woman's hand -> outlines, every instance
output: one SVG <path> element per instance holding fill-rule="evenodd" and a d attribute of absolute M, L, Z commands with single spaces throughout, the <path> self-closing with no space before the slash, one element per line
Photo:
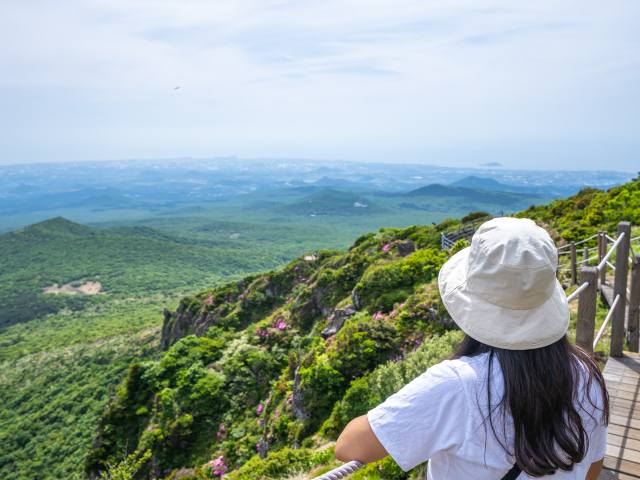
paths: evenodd
<path fill-rule="evenodd" d="M 335 457 L 339 460 L 345 462 L 356 460 L 365 463 L 372 463 L 384 458 L 389 455 L 386 450 L 375 435 L 370 426 L 366 414 L 352 420 L 347 426 L 339 437 L 336 444 L 335 451 Z"/>

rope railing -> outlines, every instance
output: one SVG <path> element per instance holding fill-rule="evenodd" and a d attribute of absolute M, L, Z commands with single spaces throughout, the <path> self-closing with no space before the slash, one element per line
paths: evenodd
<path fill-rule="evenodd" d="M 575 265 L 585 263 L 598 258 L 598 256 L 594 256 L 585 260 L 577 261 Z M 571 263 L 568 263 L 560 265 L 557 267 L 559 268 L 571 265 Z"/>
<path fill-rule="evenodd" d="M 597 234 L 592 236 L 575 243 L 575 245 L 578 245 L 588 241 L 592 239 L 597 237 Z M 559 250 L 570 247 L 570 244 L 568 244 L 557 248 L 557 250 Z"/>
<path fill-rule="evenodd" d="M 597 268 L 600 272 L 603 269 L 608 262 L 609 259 L 615 250 L 624 238 L 626 232 L 622 232 L 609 251 L 605 256 Z M 609 238 L 608 236 L 605 237 Z"/>
<path fill-rule="evenodd" d="M 580 287 L 567 297 L 567 302 L 570 302 L 576 298 L 577 298 L 580 293 L 587 288 L 590 284 L 589 282 L 584 282 Z"/>
<path fill-rule="evenodd" d="M 333 470 L 313 479 L 314 480 L 336 480 L 341 479 L 357 471 L 362 468 L 365 464 L 358 461 L 351 461 Z"/>
<path fill-rule="evenodd" d="M 602 326 L 599 331 L 597 336 L 593 344 L 593 349 L 594 351 L 609 321 L 615 310 L 620 298 L 620 294 L 618 294 L 615 299 L 611 308 L 608 313 Z"/>

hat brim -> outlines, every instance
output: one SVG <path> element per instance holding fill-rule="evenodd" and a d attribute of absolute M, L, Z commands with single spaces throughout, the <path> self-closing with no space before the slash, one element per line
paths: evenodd
<path fill-rule="evenodd" d="M 441 296 L 445 307 L 458 326 L 471 337 L 481 342 L 494 347 L 512 350 L 525 350 L 539 348 L 549 345 L 561 339 L 567 333 L 570 317 L 569 308 L 565 293 L 560 284 L 556 279 L 556 287 L 550 298 L 543 304 L 529 310 L 514 310 L 495 305 L 485 300 L 468 289 L 466 279 L 466 269 L 470 248 L 465 248 L 447 261 L 440 271 L 438 281 Z"/>

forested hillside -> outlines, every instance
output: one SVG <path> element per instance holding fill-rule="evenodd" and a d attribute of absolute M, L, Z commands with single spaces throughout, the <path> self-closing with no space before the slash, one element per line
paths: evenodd
<path fill-rule="evenodd" d="M 306 249 L 315 248 L 322 241 L 338 246 L 345 243 L 343 238 L 336 234 L 330 235 L 319 229 L 302 229 L 287 227 L 272 227 L 270 243 L 242 235 L 245 226 L 239 223 L 222 239 L 219 231 L 228 232 L 230 224 L 226 223 L 221 228 L 214 222 L 197 225 L 197 235 L 181 235 L 148 227 L 93 228 L 61 218 L 56 218 L 0 236 L 0 248 L 4 254 L 0 257 L 0 327 L 20 323 L 65 309 L 82 310 L 90 306 L 102 304 L 110 299 L 138 298 L 151 295 L 175 295 L 186 290 L 193 291 L 232 277 L 240 278 L 244 274 L 280 266 Z M 55 285 L 79 287 L 89 282 L 100 284 L 99 295 L 41 295 Z M 207 227 L 217 232 L 206 236 Z"/>
<path fill-rule="evenodd" d="M 437 225 L 382 229 L 360 236 L 348 250 L 310 250 L 281 269 L 237 277 L 223 285 L 166 303 L 163 325 L 152 345 L 143 340 L 136 351 L 136 336 L 123 337 L 123 347 L 103 350 L 87 349 L 86 359 L 56 351 L 3 364 L 2 378 L 11 379 L 11 390 L 4 390 L 2 399 L 7 406 L 0 417 L 0 474 L 4 478 L 81 478 L 82 469 L 92 476 L 122 459 L 123 451 L 149 455 L 135 479 L 210 479 L 224 476 L 239 480 L 285 477 L 295 471 L 321 473 L 335 465 L 330 450 L 318 449 L 337 437 L 348 421 L 378 404 L 430 366 L 449 356 L 462 337 L 442 306 L 435 278 L 448 257 L 466 245 L 461 241 L 451 252 L 440 252 L 440 232 L 460 222 L 451 219 Z M 600 228 L 614 233 L 619 220 L 640 223 L 640 181 L 636 180 L 606 192 L 587 189 L 570 198 L 520 212 L 515 216 L 531 218 L 546 228 L 558 244 L 585 238 Z M 373 465 L 352 478 L 387 479 L 407 478 L 390 459 Z M 156 242 L 160 231 L 145 227 L 117 237 Z M 93 365 L 91 373 L 51 359 L 50 354 Z M 120 304 L 122 319 L 137 315 L 134 299 Z M 40 378 L 38 374 L 14 376 L 19 364 L 24 371 L 41 372 L 56 365 L 60 369 Z M 197 248 L 208 235 L 206 228 L 187 243 L 188 248 Z M 50 393 L 43 386 L 55 376 L 66 380 Z M 147 314 L 163 321 L 158 302 Z M 62 437 L 51 433 L 62 421 L 67 429 Z M 90 322 L 92 317 L 77 311 L 78 322 Z M 79 463 L 79 446 L 86 445 L 84 463 Z M 81 388 L 82 381 L 100 392 L 92 396 L 89 388 Z M 120 374 L 128 363 L 128 372 L 123 383 Z M 599 305 L 599 322 L 607 309 Z M 146 265 L 154 260 L 142 253 Z M 46 465 L 48 477 L 39 472 Z M 57 408 L 43 408 L 49 402 Z M 98 383 L 86 375 L 102 379 Z"/>

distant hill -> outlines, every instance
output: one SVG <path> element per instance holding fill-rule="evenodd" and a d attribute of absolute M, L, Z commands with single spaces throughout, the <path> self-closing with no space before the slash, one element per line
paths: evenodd
<path fill-rule="evenodd" d="M 489 191 L 481 189 L 461 187 L 448 186 L 437 184 L 433 184 L 402 194 L 398 194 L 395 196 L 416 197 L 424 196 L 441 197 L 461 197 L 471 202 L 487 204 L 492 204 L 505 207 L 515 204 L 523 199 L 523 194 L 504 192 Z M 526 197 L 533 197 L 530 193 Z"/>
<path fill-rule="evenodd" d="M 354 216 L 367 215 L 387 212 L 387 209 L 353 192 L 344 192 L 331 189 L 324 189 L 298 201 L 272 210 L 279 214 L 290 215 L 313 216 L 335 215 L 336 216 Z"/>
<path fill-rule="evenodd" d="M 482 178 L 474 176 L 470 176 L 449 184 L 450 186 L 457 187 L 463 187 L 477 189 L 481 189 L 489 191 L 515 191 L 513 186 L 507 185 L 490 178 Z"/>
<path fill-rule="evenodd" d="M 0 235 L 0 322 L 0 327 L 29 321 L 64 309 L 79 310 L 115 299 L 171 294 L 176 291 L 190 291 L 217 283 L 223 278 L 245 275 L 250 272 L 276 268 L 305 251 L 312 250 L 332 241 L 338 246 L 340 237 L 333 232 L 316 229 L 277 226 L 273 227 L 225 223 L 219 226 L 216 221 L 192 226 L 198 231 L 189 237 L 144 225 L 132 227 L 94 228 L 59 217 Z M 99 294 L 75 295 L 45 293 L 48 289 L 83 285 L 89 282 L 100 283 Z M 272 237 L 278 235 L 280 240 L 262 240 L 253 230 L 258 230 Z"/>

